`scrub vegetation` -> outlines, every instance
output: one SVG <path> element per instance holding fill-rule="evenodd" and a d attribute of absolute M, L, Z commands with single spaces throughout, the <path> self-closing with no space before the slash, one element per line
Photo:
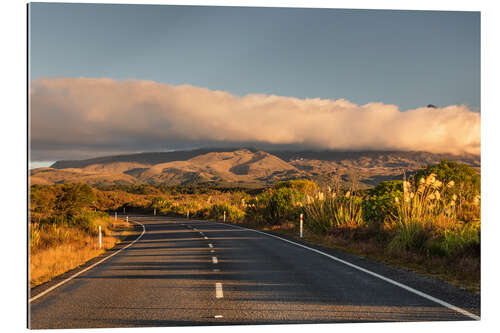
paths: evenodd
<path fill-rule="evenodd" d="M 96 225 L 102 225 L 106 236 L 110 236 L 113 229 L 109 215 L 115 212 L 153 214 L 211 220 L 222 220 L 226 215 L 226 221 L 294 236 L 298 235 L 299 214 L 304 214 L 304 239 L 309 242 L 353 252 L 363 256 L 437 277 L 479 293 L 480 274 L 480 175 L 474 168 L 443 159 L 439 164 L 430 166 L 408 175 L 403 179 L 382 182 L 372 189 L 359 189 L 355 177 L 346 185 L 338 174 L 318 184 L 308 179 L 281 181 L 262 189 L 222 188 L 203 186 L 120 185 L 91 187 L 84 185 L 32 185 L 31 193 L 30 263 L 36 264 L 35 258 L 40 253 L 71 244 L 84 244 L 95 250 Z M 106 246 L 113 246 L 111 239 Z"/>
<path fill-rule="evenodd" d="M 112 220 L 107 213 L 98 211 L 92 206 L 96 200 L 95 192 L 89 185 L 70 184 L 52 187 L 31 186 L 30 194 L 29 252 L 29 271 L 30 287 L 35 286 L 50 280 L 54 277 L 74 268 L 103 253 L 108 249 L 113 247 L 120 239 L 119 234 L 126 235 L 126 229 L 122 222 Z M 98 230 L 101 225 L 102 235 L 102 247 L 99 248 Z"/>

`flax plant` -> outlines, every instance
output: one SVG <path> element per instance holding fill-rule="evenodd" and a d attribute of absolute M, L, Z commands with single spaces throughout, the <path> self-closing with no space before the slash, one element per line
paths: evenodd
<path fill-rule="evenodd" d="M 435 173 L 420 179 L 416 188 L 412 188 L 411 183 L 405 180 L 403 183 L 403 202 L 399 202 L 399 198 L 395 198 L 398 209 L 398 214 L 391 219 L 399 225 L 405 224 L 412 220 L 417 220 L 423 223 L 430 223 L 434 220 L 436 216 L 443 214 L 447 217 L 454 219 L 456 208 L 456 195 L 448 196 L 448 190 L 454 186 L 454 182 L 452 181 L 445 185 L 435 177 Z"/>
<path fill-rule="evenodd" d="M 463 226 L 457 221 L 456 214 L 456 194 L 450 195 L 450 190 L 456 184 L 452 181 L 445 185 L 441 181 L 437 179 L 435 174 L 431 174 L 426 177 L 422 177 L 415 186 L 405 180 L 403 183 L 403 199 L 401 202 L 396 196 L 397 214 L 390 219 L 393 227 L 396 231 L 396 235 L 389 245 L 389 249 L 394 250 L 402 250 L 423 251 L 429 239 L 452 239 L 451 234 L 455 234 L 463 230 Z"/>
<path fill-rule="evenodd" d="M 326 193 L 319 192 L 312 196 L 307 196 L 304 204 L 304 208 L 309 227 L 318 232 L 326 232 L 333 228 L 339 228 L 347 226 L 355 227 L 360 226 L 364 223 L 362 217 L 361 199 L 354 196 L 347 192 L 343 195 L 338 195 L 329 188 Z"/>

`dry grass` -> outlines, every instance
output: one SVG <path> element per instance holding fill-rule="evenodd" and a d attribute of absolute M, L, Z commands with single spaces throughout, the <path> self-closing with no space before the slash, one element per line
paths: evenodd
<path fill-rule="evenodd" d="M 99 250 L 98 236 L 87 233 L 78 228 L 72 227 L 51 227 L 50 230 L 38 230 L 33 232 L 39 235 L 39 245 L 30 247 L 29 267 L 30 271 L 30 288 L 49 281 L 55 277 L 81 265 L 93 258 L 100 255 L 120 241 L 120 237 L 126 236 L 131 233 L 130 229 L 122 223 L 115 223 L 102 238 L 102 248 Z"/>

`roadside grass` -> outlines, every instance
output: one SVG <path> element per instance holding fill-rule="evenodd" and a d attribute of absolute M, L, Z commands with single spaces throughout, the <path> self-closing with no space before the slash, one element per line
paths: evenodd
<path fill-rule="evenodd" d="M 116 221 L 103 228 L 102 246 L 99 250 L 98 233 L 90 233 L 77 227 L 59 226 L 55 225 L 43 226 L 32 226 L 30 232 L 31 236 L 29 262 L 29 270 L 30 288 L 34 287 L 50 280 L 57 276 L 77 267 L 94 258 L 102 254 L 107 250 L 113 247 L 124 237 L 128 236 L 132 233 L 131 228 L 125 225 L 124 221 Z"/>

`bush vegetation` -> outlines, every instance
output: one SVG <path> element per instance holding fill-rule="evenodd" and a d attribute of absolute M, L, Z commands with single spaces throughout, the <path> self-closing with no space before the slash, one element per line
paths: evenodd
<path fill-rule="evenodd" d="M 106 249 L 112 247 L 118 241 L 113 232 L 113 222 L 105 212 L 97 211 L 95 207 L 96 193 L 90 186 L 81 184 L 68 184 L 52 186 L 32 186 L 30 192 L 29 256 L 30 274 L 30 285 L 34 286 L 49 280 L 55 276 L 73 268 L 102 253 Z M 102 249 L 98 245 L 98 229 L 101 225 L 102 235 Z"/>

